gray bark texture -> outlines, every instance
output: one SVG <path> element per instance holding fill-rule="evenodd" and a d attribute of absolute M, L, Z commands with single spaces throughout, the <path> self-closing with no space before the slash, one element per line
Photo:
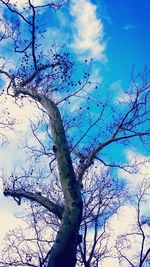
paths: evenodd
<path fill-rule="evenodd" d="M 40 100 L 41 105 L 45 108 L 49 116 L 51 125 L 52 136 L 54 144 L 56 160 L 57 160 L 59 175 L 64 196 L 66 202 L 65 209 L 62 219 L 61 226 L 57 234 L 56 239 L 51 251 L 48 263 L 48 267 L 64 267 L 62 266 L 70 267 L 74 267 L 76 264 L 76 251 L 78 243 L 78 234 L 81 221 L 82 217 L 82 207 L 83 207 L 80 189 L 78 182 L 77 182 L 72 163 L 67 142 L 63 125 L 60 113 L 56 105 L 50 100 L 43 96 L 42 96 Z"/>

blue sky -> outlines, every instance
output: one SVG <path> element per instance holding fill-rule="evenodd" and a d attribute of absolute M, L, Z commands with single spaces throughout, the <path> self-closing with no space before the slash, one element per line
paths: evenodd
<path fill-rule="evenodd" d="M 138 71 L 142 71 L 146 65 L 150 63 L 150 51 L 149 47 L 150 41 L 150 15 L 149 17 L 150 9 L 150 4 L 148 0 L 140 1 L 141 0 L 134 1 L 136 0 L 114 0 L 116 1 L 108 0 L 102 0 L 98 1 L 94 1 L 87 1 L 96 7 L 95 14 L 97 21 L 103 27 L 102 31 L 99 31 L 97 37 L 99 34 L 99 44 L 103 44 L 105 47 L 103 53 L 107 59 L 106 62 L 100 58 L 99 60 L 97 54 L 95 58 L 103 76 L 104 81 L 107 84 L 111 83 L 117 80 L 122 80 L 123 86 L 129 81 L 131 69 L 134 64 L 137 70 Z M 60 17 L 66 15 L 66 22 L 69 14 L 70 23 L 68 28 L 64 20 L 64 29 L 61 24 L 61 18 L 60 21 L 59 28 L 61 27 L 62 32 L 65 31 L 66 37 L 68 33 L 68 42 L 72 43 L 75 33 L 74 34 L 75 26 L 74 28 L 75 17 L 73 12 L 68 12 L 68 9 L 64 8 L 60 13 Z M 94 31 L 96 36 L 97 28 L 93 26 L 93 38 L 97 38 L 94 34 Z M 85 26 L 85 31 L 89 29 L 89 24 Z M 82 14 L 86 17 L 86 13 L 83 8 Z M 56 28 L 56 22 L 54 19 L 54 24 Z M 76 8 L 76 12 L 79 12 L 78 8 Z M 79 49 L 77 53 L 80 53 Z M 86 52 L 84 56 L 86 57 Z M 71 13 L 72 17 L 69 13 Z M 63 40 L 66 41 L 67 39 Z"/>
<path fill-rule="evenodd" d="M 105 2 L 107 7 L 107 11 L 106 18 L 104 22 L 105 36 L 106 40 L 108 37 L 106 52 L 108 60 L 109 71 L 108 75 L 111 81 L 116 79 L 120 79 L 124 81 L 128 80 L 130 71 L 133 63 L 138 71 L 142 70 L 146 64 L 149 64 L 150 60 L 150 52 L 149 48 L 150 40 L 150 15 L 149 17 L 150 9 L 150 4 L 148 0 L 141 1 L 139 0 L 135 1 L 136 0 L 118 1 L 120 0 L 112 1 L 108 0 L 103 2 Z"/>
<path fill-rule="evenodd" d="M 44 30 L 45 25 L 49 28 L 42 42 L 42 47 L 47 50 L 55 42 L 56 44 L 63 45 L 71 52 L 78 65 L 79 70 L 82 63 L 87 59 L 93 58 L 92 74 L 95 80 L 103 84 L 103 94 L 108 93 L 116 96 L 123 92 L 122 90 L 128 88 L 130 83 L 130 73 L 134 64 L 137 71 L 142 71 L 146 65 L 150 64 L 150 2 L 149 0 L 77 0 L 71 0 L 69 4 L 57 12 L 49 10 L 44 12 L 44 21 L 43 18 L 43 13 L 40 13 L 39 20 Z M 8 150 L 4 147 L 0 152 L 0 167 L 3 167 L 3 158 L 6 158 L 5 166 L 9 169 L 13 168 L 13 163 L 15 162 L 14 155 L 17 161 L 18 150 L 17 149 L 18 141 L 16 136 L 8 134 L 11 141 Z M 13 115 L 17 117 L 24 122 L 19 127 L 19 132 L 22 128 L 23 133 L 29 131 L 29 121 L 31 108 L 29 102 L 25 112 L 21 112 L 15 109 L 14 105 L 10 104 L 8 99 L 8 105 Z M 9 57 L 10 63 L 8 64 L 16 63 L 18 59 L 16 55 L 12 54 L 11 47 L 11 42 L 7 40 L 1 43 L 0 50 L 0 57 L 5 55 Z M 122 146 L 118 146 L 118 149 L 109 149 L 109 154 L 116 159 L 125 158 L 126 150 L 122 150 Z M 146 152 L 135 142 L 136 152 L 128 153 L 127 160 L 132 161 L 133 155 L 139 152 L 143 154 Z M 8 217 L 11 222 L 12 218 L 12 212 L 9 204 L 7 212 L 3 210 L 4 217 Z M 19 10 L 27 0 L 19 0 Z M 35 5 L 45 0 L 34 0 Z M 0 86 L 3 87 L 5 82 L 0 80 Z M 27 38 L 27 33 L 24 29 L 23 35 Z M 4 64 L 2 58 L 0 58 L 0 65 Z M 2 202 L 6 203 L 8 199 L 3 199 Z M 120 171 L 120 177 L 125 177 Z M 11 0 L 12 4 L 17 1 Z M 125 179 L 132 180 L 129 177 Z M 139 158 L 141 154 L 137 154 Z M 147 171 L 144 168 L 144 173 Z M 1 229 L 6 228 L 2 226 Z"/>
<path fill-rule="evenodd" d="M 79 0 L 81 1 L 71 0 L 69 5 L 65 6 L 56 12 L 50 9 L 45 9 L 39 12 L 37 24 L 43 29 L 47 28 L 44 38 L 39 38 L 42 45 L 41 48 L 46 52 L 54 42 L 68 50 L 73 55 L 78 67 L 78 74 L 77 78 L 80 77 L 80 69 L 85 60 L 93 58 L 91 70 L 92 72 L 93 80 L 103 84 L 102 90 L 100 90 L 100 97 L 108 93 L 113 96 L 112 101 L 116 104 L 115 99 L 122 96 L 123 89 L 127 89 L 131 83 L 130 74 L 134 64 L 136 71 L 142 71 L 147 64 L 148 66 L 150 59 L 150 51 L 149 47 L 150 41 L 150 20 L 149 16 L 150 8 L 150 4 L 148 0 L 140 1 L 118 0 L 114 1 L 110 0 Z M 17 55 L 12 52 L 12 42 L 8 40 L 1 42 L 0 52 L 0 56 L 5 56 L 9 58 L 10 64 L 18 64 L 20 55 Z M 113 146 L 108 149 L 114 158 L 124 160 L 125 156 L 126 150 L 122 151 L 122 146 L 118 146 L 118 149 L 114 151 Z M 9 20 L 11 17 L 14 22 L 17 17 L 2 10 L 3 16 Z M 145 151 L 142 146 L 134 142 L 134 146 L 140 153 L 149 153 L 149 151 Z M 18 1 L 18 6 L 19 10 L 27 6 L 26 0 Z M 23 23 L 22 30 L 22 35 L 28 40 L 29 34 Z M 81 99 L 73 103 L 74 108 L 78 105 L 88 105 L 88 102 L 84 103 Z M 96 113 L 99 111 L 99 107 L 93 106 L 91 110 Z M 34 0 L 34 4 L 42 3 L 47 0 Z M 4 83 L 1 79 L 1 86 L 3 87 Z M 15 3 L 15 0 L 11 0 L 11 3 Z M 0 61 L 1 65 L 3 61 L 1 57 Z"/>

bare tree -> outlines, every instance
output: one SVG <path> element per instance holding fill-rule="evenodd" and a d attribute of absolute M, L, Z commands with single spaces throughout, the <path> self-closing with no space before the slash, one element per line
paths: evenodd
<path fill-rule="evenodd" d="M 39 213 L 41 217 L 44 213 L 44 211 L 35 207 L 31 202 L 30 209 L 31 215 L 29 212 L 28 218 L 26 218 L 27 223 L 25 228 L 17 228 L 7 233 L 5 242 L 6 244 L 2 252 L 0 262 L 0 266 L 32 266 L 36 267 L 41 266 L 45 266 L 44 263 L 46 262 L 48 255 L 47 251 L 49 251 L 52 246 L 54 242 L 54 235 L 52 231 L 49 231 L 49 227 L 47 227 L 48 222 L 46 220 L 46 215 L 42 222 L 38 219 Z M 32 213 L 32 219 L 30 218 Z M 52 224 L 52 217 L 51 222 Z M 48 216 L 48 210 L 47 213 Z M 56 224 L 55 227 L 56 230 Z M 53 222 L 54 224 L 54 219 Z M 58 224 L 57 227 L 58 229 Z M 47 240 L 46 238 L 47 235 Z"/>
<path fill-rule="evenodd" d="M 7 132 L 9 132 L 13 130 L 14 130 L 14 125 L 16 121 L 14 118 L 13 119 L 8 108 L 4 109 L 1 108 L 0 113 L 0 119 L 1 117 L 0 122 L 0 145 L 2 145 L 6 144 L 8 140 L 7 136 Z M 0 107 L 2 107 L 3 103 L 1 101 L 0 103 Z M 4 98 L 3 101 L 4 103 Z"/>
<path fill-rule="evenodd" d="M 150 179 L 148 178 L 149 179 L 145 179 L 138 185 L 137 190 L 137 191 L 132 197 L 132 205 L 135 207 L 136 213 L 135 221 L 133 225 L 131 225 L 131 229 L 128 230 L 127 233 L 123 234 L 117 238 L 116 247 L 116 248 L 118 252 L 118 257 L 120 261 L 125 262 L 130 266 L 134 267 L 136 266 L 140 267 L 149 266 L 150 262 L 150 241 L 149 243 L 150 234 L 149 236 L 150 230 L 150 218 L 149 214 L 145 216 L 142 211 L 144 207 L 148 205 L 150 200 Z"/>
<path fill-rule="evenodd" d="M 7 180 L 5 187 L 9 195 L 11 194 L 16 202 L 20 205 L 26 198 L 28 201 L 29 207 L 27 211 L 27 215 L 22 216 L 28 225 L 25 230 L 21 229 L 17 230 L 17 229 L 7 234 L 6 239 L 7 240 L 6 245 L 2 252 L 2 256 L 0 259 L 0 266 L 3 266 L 7 264 L 7 266 L 28 266 L 28 261 L 30 257 L 30 266 L 45 266 L 49 257 L 50 252 L 56 236 L 56 233 L 60 227 L 64 203 L 61 186 L 57 177 L 53 172 L 50 185 L 44 185 L 38 180 L 44 179 L 44 175 L 40 172 L 39 178 L 31 168 L 28 173 L 20 176 L 13 176 Z M 110 251 L 108 250 L 107 243 L 109 238 L 109 234 L 106 229 L 107 221 L 118 209 L 125 202 L 125 187 L 118 182 L 113 183 L 109 170 L 102 166 L 99 166 L 99 172 L 95 169 L 94 165 L 86 175 L 83 181 L 84 191 L 82 192 L 83 204 L 83 212 L 79 235 L 78 237 L 79 243 L 77 251 L 77 266 L 98 266 L 99 262 L 103 259 L 110 256 Z M 60 212 L 53 214 L 49 208 L 50 200 L 62 207 Z M 34 183 L 29 182 L 29 173 L 32 173 L 32 180 L 35 179 Z M 14 195 L 14 188 L 18 188 L 21 188 L 19 196 L 19 190 Z M 37 180 L 39 185 L 38 192 L 37 189 Z M 33 192 L 29 194 L 26 190 L 27 186 L 29 192 Z M 14 187 L 11 192 L 12 183 Z M 40 201 L 41 198 L 43 202 Z"/>
<path fill-rule="evenodd" d="M 66 266 L 72 267 L 76 265 L 77 259 L 77 247 L 81 241 L 79 237 L 79 231 L 83 216 L 83 202 L 82 192 L 84 192 L 84 179 L 86 176 L 86 172 L 90 171 L 93 164 L 98 162 L 106 166 L 114 168 L 118 167 L 128 171 L 130 170 L 132 166 L 126 166 L 112 158 L 109 152 L 106 160 L 105 152 L 110 151 L 113 145 L 126 145 L 137 139 L 144 144 L 149 141 L 147 137 L 150 135 L 149 118 L 150 111 L 149 106 L 149 70 L 145 69 L 142 75 L 132 78 L 132 82 L 128 92 L 126 92 L 128 100 L 123 109 L 118 105 L 112 106 L 111 101 L 108 97 L 102 97 L 102 91 L 100 86 L 92 81 L 90 75 L 90 65 L 85 59 L 85 65 L 83 71 L 83 76 L 79 80 L 75 70 L 75 65 L 69 53 L 60 48 L 53 46 L 49 49 L 44 49 L 42 45 L 42 37 L 45 32 L 45 26 L 40 23 L 39 18 L 39 11 L 42 16 L 47 8 L 58 9 L 67 1 L 53 1 L 49 4 L 37 6 L 30 0 L 28 0 L 24 9 L 19 9 L 17 4 L 13 4 L 9 1 L 0 0 L 2 11 L 9 15 L 7 23 L 2 16 L 3 25 L 7 25 L 1 38 L 1 43 L 6 38 L 11 39 L 12 51 L 18 60 L 14 69 L 10 69 L 5 66 L 1 66 L 0 73 L 8 78 L 9 83 L 6 89 L 8 95 L 23 102 L 23 98 L 29 98 L 36 103 L 44 114 L 46 114 L 48 123 L 50 127 L 49 144 L 49 148 L 48 152 L 51 159 L 51 164 L 55 164 L 63 198 L 63 205 L 59 204 L 59 199 L 55 197 L 54 201 L 44 195 L 44 191 L 38 194 L 32 184 L 28 184 L 26 177 L 32 176 L 26 169 L 26 175 L 22 175 L 25 187 L 20 182 L 16 174 L 14 180 L 9 188 L 5 183 L 4 196 L 12 196 L 20 205 L 22 197 L 36 202 L 47 209 L 61 220 L 54 243 L 49 253 L 47 267 Z M 72 111 L 69 107 L 76 99 L 87 99 L 76 110 Z M 98 215 L 95 210 L 94 215 L 95 219 L 94 223 L 95 231 L 95 243 L 98 239 L 97 232 Z M 92 247 L 88 261 L 90 265 L 91 260 L 91 256 L 98 257 L 93 252 L 96 242 Z M 96 210 L 100 208 L 100 199 L 96 198 Z M 103 211 L 100 219 L 106 218 Z M 94 93 L 90 93 L 91 86 Z M 109 205 L 109 199 L 106 203 Z"/>
<path fill-rule="evenodd" d="M 110 217 L 117 212 L 120 206 L 124 203 L 126 194 L 124 185 L 121 185 L 120 182 L 113 183 L 110 171 L 104 167 L 99 167 L 98 175 L 96 171 L 92 172 L 92 168 L 90 171 L 85 177 L 83 183 L 84 191 L 82 195 L 84 205 L 81 225 L 80 228 L 80 232 L 82 235 L 82 241 L 79 246 L 78 251 L 78 262 L 79 266 L 83 266 L 87 267 L 92 266 L 99 266 L 101 260 L 110 256 L 111 254 L 107 245 L 109 238 L 108 226 L 107 223 Z"/>

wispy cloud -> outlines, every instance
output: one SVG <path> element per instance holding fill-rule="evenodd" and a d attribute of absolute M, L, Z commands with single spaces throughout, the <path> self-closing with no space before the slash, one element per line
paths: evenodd
<path fill-rule="evenodd" d="M 118 80 L 114 82 L 110 85 L 110 90 L 112 90 L 115 94 L 115 104 L 128 104 L 134 101 L 135 97 L 133 93 L 132 95 L 127 87 L 127 91 L 126 89 L 125 91 L 126 88 L 123 87 L 122 80 Z"/>
<path fill-rule="evenodd" d="M 11 5 L 15 5 L 16 8 L 23 11 L 25 10 L 23 9 L 29 7 L 29 4 L 27 0 L 18 0 L 20 1 L 13 0 L 9 0 L 9 1 Z M 50 0 L 31 0 L 31 4 L 33 4 L 35 6 L 41 6 L 46 4 L 50 4 Z"/>
<path fill-rule="evenodd" d="M 134 25 L 130 24 L 127 24 L 123 26 L 123 30 L 127 30 L 126 31 L 130 30 L 134 30 L 136 27 Z"/>
<path fill-rule="evenodd" d="M 132 102 L 130 101 L 134 101 L 134 97 L 135 99 L 134 95 L 129 94 L 123 91 L 119 91 L 121 92 L 116 96 L 116 100 L 115 98 L 117 104 L 128 104 Z"/>
<path fill-rule="evenodd" d="M 114 81 L 110 86 L 110 90 L 115 90 L 113 91 L 119 92 L 123 90 L 122 83 L 122 81 L 120 80 L 116 80 L 118 81 Z"/>
<path fill-rule="evenodd" d="M 132 149 L 126 151 L 126 155 L 127 161 L 131 164 L 136 165 L 136 171 L 131 174 L 122 170 L 120 170 L 118 171 L 119 175 L 120 176 L 125 179 L 133 187 L 135 187 L 145 179 L 149 178 L 150 168 L 150 158 L 149 156 L 145 156 L 139 153 L 134 149 L 130 150 Z"/>
<path fill-rule="evenodd" d="M 15 219 L 14 212 L 15 210 L 19 212 L 20 209 L 17 206 L 17 209 L 15 204 L 10 200 L 8 198 L 6 202 L 4 198 L 5 197 L 0 196 L 1 204 L 0 210 L 1 214 L 0 227 L 0 249 L 2 249 L 3 248 L 2 243 L 3 238 L 4 238 L 6 233 L 11 230 L 17 227 L 21 226 L 22 228 L 26 226 L 26 225 L 22 219 L 16 218 Z"/>
<path fill-rule="evenodd" d="M 72 0 L 71 2 L 71 6 L 70 10 L 71 14 L 74 18 L 74 31 L 73 42 L 71 46 L 74 50 L 82 56 L 89 57 L 91 57 L 97 60 L 104 62 L 106 61 L 105 48 L 105 44 L 103 40 L 104 35 L 104 31 L 103 24 L 100 18 L 97 18 L 96 11 L 96 6 L 92 3 L 90 1 L 84 0 Z"/>

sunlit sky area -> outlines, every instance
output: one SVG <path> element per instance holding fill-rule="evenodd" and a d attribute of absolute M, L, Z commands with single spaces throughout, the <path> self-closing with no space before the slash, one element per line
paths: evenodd
<path fill-rule="evenodd" d="M 79 65 L 92 58 L 92 74 L 94 79 L 103 86 L 104 94 L 107 92 L 111 96 L 114 103 L 125 100 L 124 90 L 128 89 L 131 81 L 131 74 L 134 68 L 135 72 L 143 71 L 146 66 L 150 65 L 150 0 L 71 0 L 69 4 L 56 11 L 48 9 L 44 11 L 45 13 L 43 22 L 43 14 L 39 13 L 39 20 L 43 28 L 46 26 L 48 30 L 42 43 L 43 49 L 48 49 L 53 43 L 63 47 L 68 50 Z M 35 122 L 37 109 L 31 108 L 30 103 L 24 106 L 21 112 L 19 107 L 15 105 L 9 97 L 6 101 L 3 97 L 1 101 L 1 109 L 8 108 L 11 116 L 17 118 L 16 132 L 7 130 L 8 142 L 0 150 L 0 167 L 3 173 L 11 173 L 16 167 L 18 163 L 22 164 L 24 160 L 24 156 L 22 152 L 17 150 L 18 143 L 22 136 L 29 131 L 29 127 L 31 114 L 33 114 Z M 2 241 L 4 235 L 8 230 L 13 228 L 22 223 L 20 219 L 16 219 L 16 215 L 22 214 L 22 207 L 18 207 L 16 203 L 11 199 L 3 197 L 2 190 L 2 185 L 0 185 L 1 192 L 0 197 L 0 236 Z M 124 159 L 127 161 L 132 161 L 133 155 L 147 160 L 149 158 L 150 148 L 145 148 L 136 143 L 131 147 L 126 148 L 122 151 L 121 147 L 114 151 L 110 150 L 114 157 Z M 122 212 L 119 221 L 115 216 L 114 220 L 116 223 L 115 230 L 122 225 L 122 228 L 126 228 L 134 216 L 134 212 L 131 207 L 126 206 Z M 18 58 L 12 53 L 12 42 L 5 40 L 0 44 L 0 62 L 3 62 L 3 56 L 9 57 L 12 65 L 17 62 Z M 119 176 L 124 178 L 134 186 L 138 184 L 136 183 L 150 172 L 148 163 L 140 170 L 144 176 L 137 177 L 118 171 Z M 3 89 L 6 85 L 6 80 L 0 77 L 0 88 Z M 25 4 L 25 0 L 18 0 L 19 9 L 23 8 Z M 45 0 L 34 0 L 35 5 Z M 112 262 L 107 262 L 107 267 L 113 267 Z M 24 35 L 28 34 L 23 27 Z M 17 0 L 11 0 L 13 4 Z M 0 13 L 3 9 L 0 5 Z M 3 14 L 7 18 L 8 14 Z M 124 215 L 128 213 L 128 218 Z"/>

